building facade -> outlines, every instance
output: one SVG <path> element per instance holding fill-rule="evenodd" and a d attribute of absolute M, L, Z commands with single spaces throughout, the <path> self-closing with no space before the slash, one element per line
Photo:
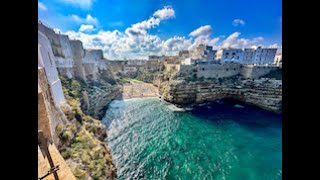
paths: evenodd
<path fill-rule="evenodd" d="M 277 49 L 275 48 L 264 48 L 258 47 L 255 52 L 254 61 L 253 59 L 254 64 L 273 64 L 274 62 L 275 57 Z"/>
<path fill-rule="evenodd" d="M 237 62 L 239 63 L 243 61 L 244 51 L 241 49 L 236 49 L 231 48 L 227 49 L 222 49 L 221 56 L 221 61 L 222 63 L 231 62 Z"/>
<path fill-rule="evenodd" d="M 260 65 L 269 64 L 273 64 L 274 62 L 275 56 L 277 49 L 275 48 L 265 48 L 259 47 L 255 49 L 251 48 L 237 49 L 230 48 L 226 49 L 221 49 L 219 53 L 221 57 L 221 62 L 224 63 L 231 62 L 235 62 L 245 64 L 256 64 Z"/>
<path fill-rule="evenodd" d="M 55 62 L 55 57 L 53 54 L 52 48 L 49 40 L 44 34 L 39 31 L 38 32 L 38 68 L 44 68 L 45 73 L 47 77 L 52 93 L 52 94 L 55 104 L 59 105 L 60 104 L 65 102 L 65 100 L 62 89 L 62 85 L 60 80 L 58 74 L 57 68 Z"/>
<path fill-rule="evenodd" d="M 254 64 L 255 50 L 256 49 L 250 48 L 246 48 L 244 49 L 243 60 L 243 64 Z"/>

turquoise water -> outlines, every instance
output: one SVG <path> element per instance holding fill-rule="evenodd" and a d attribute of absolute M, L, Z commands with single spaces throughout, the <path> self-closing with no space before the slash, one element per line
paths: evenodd
<path fill-rule="evenodd" d="M 117 167 L 118 179 L 188 179 L 199 179 L 203 180 L 214 179 L 239 180 L 282 179 L 282 120 L 280 115 L 276 115 L 253 107 L 236 108 L 231 103 L 213 103 L 207 106 L 197 108 L 191 112 L 174 112 L 172 106 L 155 98 L 143 98 L 145 99 L 115 100 L 110 104 L 103 122 L 108 126 L 108 144 L 112 151 L 114 163 Z"/>

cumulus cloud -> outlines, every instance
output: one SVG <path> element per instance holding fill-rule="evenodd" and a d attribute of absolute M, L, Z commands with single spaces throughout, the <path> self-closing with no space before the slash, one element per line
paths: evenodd
<path fill-rule="evenodd" d="M 198 28 L 191 32 L 188 37 L 174 36 L 167 39 L 162 39 L 158 36 L 147 33 L 149 29 L 158 27 L 161 22 L 168 19 L 168 17 L 174 17 L 174 13 L 171 13 L 171 8 L 165 7 L 159 10 L 158 10 L 149 18 L 140 22 L 135 23 L 128 27 L 123 31 L 114 30 L 112 31 L 101 30 L 94 33 L 88 33 L 88 30 L 92 30 L 95 27 L 93 23 L 98 23 L 98 21 L 95 22 L 90 14 L 85 19 L 74 15 L 73 19 L 82 24 L 78 31 L 68 31 L 64 33 L 69 35 L 69 39 L 77 39 L 82 41 L 85 48 L 96 49 L 102 49 L 104 53 L 105 58 L 113 60 L 128 59 L 146 59 L 150 55 L 175 55 L 180 51 L 194 48 L 201 44 L 213 46 L 214 49 L 230 47 L 235 48 L 251 47 L 255 45 L 260 45 L 263 40 L 262 36 L 249 39 L 240 38 L 240 32 L 235 32 L 226 37 L 222 36 L 210 38 L 213 31 L 210 25 L 205 25 Z"/>
<path fill-rule="evenodd" d="M 55 33 L 60 34 L 63 32 L 58 28 L 55 28 L 53 29 Z"/>
<path fill-rule="evenodd" d="M 69 35 L 70 39 L 80 39 L 83 43 L 84 47 L 89 48 L 97 48 L 102 49 L 106 58 L 111 59 L 122 59 L 127 58 L 131 59 L 136 58 L 142 58 L 146 59 L 148 55 L 176 54 L 180 50 L 187 49 L 191 44 L 191 40 L 187 40 L 183 37 L 176 36 L 163 41 L 159 36 L 148 34 L 147 30 L 151 28 L 157 27 L 162 21 L 174 17 L 174 10 L 170 7 L 166 6 L 166 7 L 156 11 L 149 19 L 133 24 L 129 27 L 123 32 L 117 30 L 111 31 L 105 31 L 101 30 L 95 34 L 88 34 L 82 30 L 89 28 L 86 26 L 82 26 L 82 29 L 80 28 L 78 32 L 72 31 L 65 32 Z M 76 21 L 81 22 L 85 22 L 84 19 L 74 15 L 73 17 Z"/>
<path fill-rule="evenodd" d="M 189 36 L 195 36 L 193 37 L 201 36 L 205 36 L 210 35 L 213 31 L 210 25 L 204 25 L 206 26 L 202 26 L 195 30 L 190 33 Z"/>
<path fill-rule="evenodd" d="M 247 23 L 243 20 L 241 19 L 234 19 L 232 23 L 232 25 L 237 27 L 238 26 L 243 26 Z"/>
<path fill-rule="evenodd" d="M 205 44 L 206 45 L 211 46 L 215 49 L 217 49 L 221 46 L 218 45 L 218 43 L 220 39 L 219 37 L 214 38 L 212 39 L 208 36 L 200 36 L 196 38 L 191 46 L 189 46 L 188 50 L 189 50 L 193 49 L 197 47 L 201 44 Z"/>
<path fill-rule="evenodd" d="M 250 47 L 262 41 L 263 41 L 263 37 L 258 37 L 251 39 L 239 38 L 240 32 L 235 32 L 228 36 L 222 43 L 222 48 L 239 48 Z"/>
<path fill-rule="evenodd" d="M 96 1 L 94 0 L 58 0 L 61 2 L 65 4 L 71 5 L 77 7 L 79 7 L 83 9 L 89 9 L 93 6 L 91 5 Z"/>
<path fill-rule="evenodd" d="M 144 36 L 147 34 L 147 30 L 154 27 L 159 26 L 160 22 L 163 20 L 165 20 L 174 17 L 174 9 L 173 11 L 172 7 L 166 6 L 165 7 L 156 11 L 153 15 L 153 16 L 148 19 L 137 23 L 132 25 L 125 30 L 125 33 L 130 36 L 133 37 L 139 37 Z"/>
<path fill-rule="evenodd" d="M 73 15 L 75 14 L 71 15 L 71 19 L 76 22 L 80 24 L 87 24 L 98 25 L 99 22 L 97 18 L 93 17 L 89 14 L 85 17 L 87 18 L 82 18 L 77 15 Z"/>
<path fill-rule="evenodd" d="M 272 44 L 266 47 L 271 48 L 277 48 L 277 54 L 282 54 L 282 45 L 278 45 L 277 43 L 273 44 Z"/>
<path fill-rule="evenodd" d="M 175 17 L 175 13 L 174 9 L 170 6 L 165 6 L 164 8 L 156 11 L 153 15 L 154 16 L 160 18 L 162 20 L 171 18 Z"/>
<path fill-rule="evenodd" d="M 190 39 L 188 40 L 183 37 L 175 36 L 171 38 L 170 38 L 163 43 L 163 53 L 168 52 L 175 52 L 188 49 L 188 48 L 192 43 L 192 41 Z"/>
<path fill-rule="evenodd" d="M 79 29 L 80 32 L 89 32 L 94 30 L 94 26 L 92 25 L 88 25 L 82 24 Z"/>
<path fill-rule="evenodd" d="M 43 11 L 47 11 L 47 8 L 44 3 L 40 2 L 38 2 L 38 9 Z"/>

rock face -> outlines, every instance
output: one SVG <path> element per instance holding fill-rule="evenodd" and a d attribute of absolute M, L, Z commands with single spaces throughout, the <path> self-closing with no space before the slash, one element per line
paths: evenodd
<path fill-rule="evenodd" d="M 211 101 L 227 98 L 238 100 L 245 103 L 255 105 L 264 109 L 275 112 L 280 113 L 282 110 L 282 84 L 281 80 L 267 79 L 250 80 L 246 80 L 238 76 L 234 77 L 221 79 L 201 80 L 190 82 L 183 79 L 171 80 L 162 83 L 160 87 L 160 93 L 165 100 L 178 105 L 183 106 L 194 104 L 198 104 Z"/>
<path fill-rule="evenodd" d="M 95 118 L 100 119 L 102 119 L 104 115 L 107 106 L 112 100 L 116 99 L 120 99 L 122 96 L 122 87 L 117 85 L 116 86 L 112 86 L 107 88 L 106 87 L 102 87 L 94 86 L 88 93 L 89 104 L 83 103 L 84 105 L 83 110 Z"/>

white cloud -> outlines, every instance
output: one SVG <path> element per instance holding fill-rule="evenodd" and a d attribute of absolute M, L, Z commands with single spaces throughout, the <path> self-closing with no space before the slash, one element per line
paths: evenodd
<path fill-rule="evenodd" d="M 44 3 L 40 2 L 38 2 L 38 9 L 42 10 L 43 11 L 47 11 L 47 8 Z"/>
<path fill-rule="evenodd" d="M 55 28 L 53 29 L 55 33 L 60 34 L 63 32 L 58 28 Z"/>
<path fill-rule="evenodd" d="M 175 17 L 175 13 L 174 9 L 170 6 L 165 6 L 164 8 L 156 11 L 153 15 L 154 16 L 160 18 L 160 20 L 163 20 Z"/>
<path fill-rule="evenodd" d="M 195 30 L 190 33 L 189 36 L 195 36 L 193 37 L 201 36 L 205 36 L 210 35 L 213 31 L 210 25 L 204 25 L 206 26 L 202 26 Z"/>
<path fill-rule="evenodd" d="M 66 32 L 70 39 L 78 39 L 82 41 L 85 48 L 96 49 L 102 49 L 104 53 L 105 58 L 115 60 L 127 58 L 128 59 L 146 59 L 150 55 L 176 55 L 181 50 L 191 49 L 198 46 L 200 44 L 212 45 L 214 49 L 229 47 L 237 48 L 250 47 L 256 45 L 260 45 L 264 38 L 260 37 L 256 37 L 251 39 L 239 38 L 241 32 L 235 32 L 226 37 L 222 36 L 211 38 L 210 36 L 213 31 L 210 25 L 201 26 L 190 33 L 188 38 L 179 36 L 174 36 L 167 39 L 162 39 L 156 35 L 149 34 L 147 30 L 153 28 L 155 28 L 160 25 L 161 21 L 166 20 L 168 16 L 163 15 L 166 11 L 157 10 L 150 18 L 134 24 L 126 28 L 124 32 L 121 32 L 117 30 L 109 31 L 101 30 L 97 32 L 88 34 L 86 30 L 91 30 L 95 27 L 93 23 L 98 23 L 97 19 L 88 14 L 86 18 L 81 18 L 75 15 L 72 16 L 73 20 L 79 22 L 82 24 L 78 32 L 72 31 Z"/>
<path fill-rule="evenodd" d="M 82 24 L 79 29 L 80 32 L 89 32 L 94 30 L 94 26 L 92 25 L 88 25 Z"/>
<path fill-rule="evenodd" d="M 277 54 L 282 54 L 282 45 L 278 45 L 277 43 L 273 44 L 272 44 L 266 47 L 271 48 L 277 48 Z"/>
<path fill-rule="evenodd" d="M 228 36 L 222 43 L 222 48 L 239 48 L 250 47 L 262 41 L 263 41 L 263 37 L 258 37 L 251 39 L 239 38 L 240 32 L 235 32 Z"/>
<path fill-rule="evenodd" d="M 232 25 L 237 27 L 238 26 L 243 26 L 247 23 L 243 20 L 241 19 L 234 19 L 232 23 Z"/>
<path fill-rule="evenodd" d="M 276 42 L 275 44 L 272 44 L 266 47 L 270 48 L 279 48 L 279 46 Z"/>
<path fill-rule="evenodd" d="M 183 37 L 175 36 L 171 38 L 170 38 L 163 43 L 163 53 L 173 51 L 171 52 L 175 52 L 188 49 L 188 48 L 192 43 L 192 41 L 191 40 L 187 40 Z"/>
<path fill-rule="evenodd" d="M 217 44 L 220 39 L 219 37 L 215 38 L 212 39 L 207 36 L 200 36 L 196 38 L 191 46 L 190 45 L 188 49 L 190 50 L 195 48 L 199 46 L 197 45 L 203 44 L 211 46 L 215 49 L 218 49 L 220 46 Z"/>
<path fill-rule="evenodd" d="M 147 29 L 151 29 L 149 28 L 157 26 L 159 25 L 161 20 L 157 18 L 151 17 L 150 19 L 137 23 L 132 25 L 132 28 L 137 29 L 142 29 L 140 30 L 145 29 L 143 30 Z"/>
<path fill-rule="evenodd" d="M 154 27 L 159 26 L 160 22 L 163 20 L 169 19 L 169 18 L 174 16 L 174 10 L 170 7 L 167 6 L 157 11 L 153 14 L 153 16 L 148 19 L 137 23 L 132 25 L 125 30 L 125 32 L 128 36 L 133 37 L 142 37 L 147 35 L 147 30 Z"/>
<path fill-rule="evenodd" d="M 98 19 L 94 17 L 93 17 L 89 14 L 85 17 L 87 18 L 82 18 L 77 15 L 73 15 L 75 14 L 71 15 L 71 19 L 76 22 L 80 24 L 89 24 L 96 25 L 96 27 L 99 23 Z"/>
<path fill-rule="evenodd" d="M 96 1 L 94 0 L 59 0 L 60 2 L 71 5 L 77 7 L 79 7 L 83 9 L 89 9 L 93 6 L 91 5 Z"/>

